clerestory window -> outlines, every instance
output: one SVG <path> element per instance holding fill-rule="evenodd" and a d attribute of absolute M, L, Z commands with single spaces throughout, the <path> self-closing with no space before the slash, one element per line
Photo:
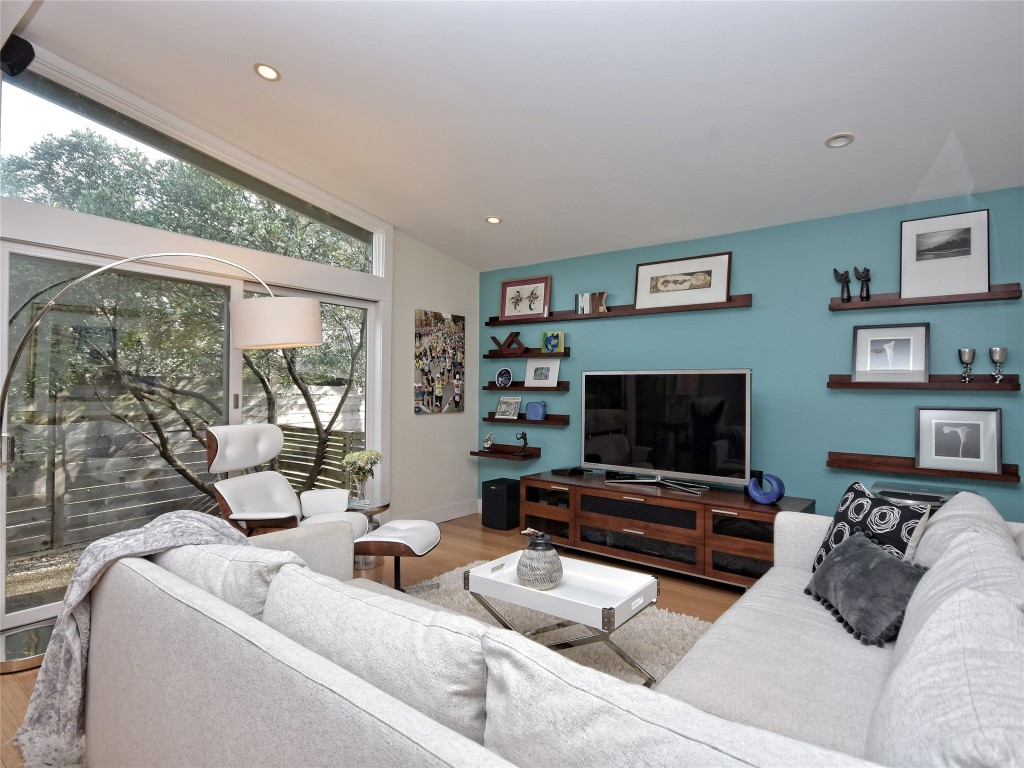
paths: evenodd
<path fill-rule="evenodd" d="M 28 70 L 3 83 L 3 108 L 0 114 L 0 195 L 309 261 L 369 273 L 374 273 L 374 233 L 260 180 Z"/>

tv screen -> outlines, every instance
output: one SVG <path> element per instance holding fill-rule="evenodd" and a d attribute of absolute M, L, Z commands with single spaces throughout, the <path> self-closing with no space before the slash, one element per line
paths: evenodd
<path fill-rule="evenodd" d="M 750 478 L 750 416 L 751 370 L 604 371 L 583 373 L 583 417 L 582 466 L 607 472 L 635 474 L 640 478 L 663 478 L 699 484 L 746 485 Z"/>

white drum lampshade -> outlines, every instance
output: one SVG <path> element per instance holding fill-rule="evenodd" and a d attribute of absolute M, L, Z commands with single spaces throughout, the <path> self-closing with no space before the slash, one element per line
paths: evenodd
<path fill-rule="evenodd" d="M 231 346 L 241 349 L 287 348 L 319 345 L 323 343 L 323 335 L 319 300 L 310 298 L 269 296 L 230 301 Z"/>

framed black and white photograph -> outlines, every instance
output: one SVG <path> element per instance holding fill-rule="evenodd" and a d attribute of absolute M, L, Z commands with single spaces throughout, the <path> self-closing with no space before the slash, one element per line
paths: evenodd
<path fill-rule="evenodd" d="M 999 474 L 1002 470 L 1001 457 L 1001 408 L 965 408 L 953 409 L 918 407 L 917 412 L 917 437 L 916 464 L 918 468 Z"/>
<path fill-rule="evenodd" d="M 929 377 L 929 323 L 861 326 L 853 327 L 853 340 L 852 382 L 927 382 Z"/>
<path fill-rule="evenodd" d="M 549 313 L 551 285 L 551 276 L 543 276 L 504 281 L 501 290 L 501 299 L 500 320 L 508 320 L 532 318 L 547 318 Z"/>
<path fill-rule="evenodd" d="M 526 372 L 526 376 L 524 384 L 529 387 L 556 387 L 558 382 L 558 374 L 561 360 L 557 359 L 532 359 L 528 360 Z"/>
<path fill-rule="evenodd" d="M 518 396 L 500 396 L 494 417 L 498 419 L 508 419 L 512 420 L 517 419 L 520 410 L 522 398 Z"/>
<path fill-rule="evenodd" d="M 726 302 L 730 295 L 729 288 L 731 252 L 641 264 L 636 267 L 635 309 L 643 309 Z"/>
<path fill-rule="evenodd" d="M 982 293 L 989 292 L 989 252 L 988 209 L 963 213 L 902 222 L 900 298 L 935 297 Z"/>

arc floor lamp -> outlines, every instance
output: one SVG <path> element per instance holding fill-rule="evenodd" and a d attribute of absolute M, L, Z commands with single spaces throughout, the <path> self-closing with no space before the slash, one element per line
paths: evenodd
<path fill-rule="evenodd" d="M 219 257 L 196 253 L 153 253 L 129 257 L 102 266 L 76 279 L 64 287 L 46 304 L 26 330 L 10 360 L 0 393 L 0 427 L 4 424 L 9 392 L 17 365 L 31 338 L 44 319 L 64 295 L 77 286 L 96 276 L 132 262 L 163 257 L 190 257 L 214 261 L 234 267 L 258 281 L 267 292 L 268 296 L 231 300 L 229 312 L 231 345 L 239 349 L 291 348 L 323 344 L 322 326 L 319 300 L 309 298 L 276 296 L 267 284 L 257 275 L 246 267 Z M 5 466 L 13 462 L 13 436 L 4 432 L 0 458 L 0 466 Z"/>
<path fill-rule="evenodd" d="M 229 309 L 230 339 L 232 347 L 245 350 L 315 346 L 324 343 L 319 300 L 309 298 L 276 296 L 263 279 L 246 267 L 219 257 L 198 253 L 166 252 L 137 255 L 103 265 L 72 281 L 53 296 L 31 322 L 11 356 L 0 394 L 0 428 L 4 427 L 9 392 L 17 366 L 32 337 L 46 316 L 69 291 L 96 276 L 130 263 L 150 259 L 174 257 L 189 257 L 213 261 L 239 269 L 261 284 L 268 296 L 231 300 Z M 8 659 L 7 642 L 1 642 L 0 666 L 4 672 L 30 668 L 38 665 L 38 658 Z M 0 468 L 14 462 L 14 436 L 5 432 L 0 435 Z M 10 635 L 24 628 L 17 627 L 1 634 Z M 8 642 L 14 638 L 3 637 Z"/>

